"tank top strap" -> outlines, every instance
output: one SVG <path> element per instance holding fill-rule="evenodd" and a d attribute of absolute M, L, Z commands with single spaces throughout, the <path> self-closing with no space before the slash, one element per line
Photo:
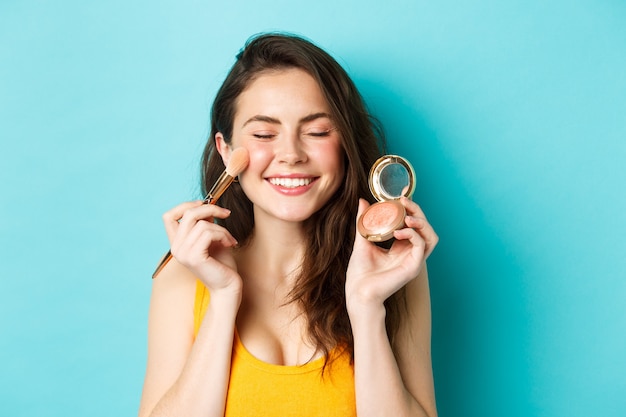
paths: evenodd
<path fill-rule="evenodd" d="M 195 340 L 206 311 L 208 307 L 210 299 L 210 294 L 208 290 L 200 280 L 197 280 L 196 284 L 196 288 L 194 304 L 193 310 L 194 320 L 194 333 L 193 335 Z"/>

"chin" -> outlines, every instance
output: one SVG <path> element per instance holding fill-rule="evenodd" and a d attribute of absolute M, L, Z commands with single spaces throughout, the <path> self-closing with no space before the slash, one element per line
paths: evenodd
<path fill-rule="evenodd" d="M 301 223 L 305 221 L 311 217 L 314 213 L 312 212 L 313 213 L 303 214 L 301 213 L 295 214 L 296 213 L 279 215 L 276 217 L 283 221 L 287 222 L 296 223 Z"/>
<path fill-rule="evenodd" d="M 291 222 L 295 222 L 300 223 L 305 221 L 315 214 L 321 207 L 316 207 L 304 208 L 300 207 L 298 208 L 291 208 L 275 212 L 275 217 L 284 221 Z"/>

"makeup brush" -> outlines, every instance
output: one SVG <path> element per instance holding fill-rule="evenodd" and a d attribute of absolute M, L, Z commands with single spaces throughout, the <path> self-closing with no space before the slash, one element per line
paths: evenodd
<path fill-rule="evenodd" d="M 246 148 L 237 148 L 232 153 L 224 171 L 217 180 L 204 199 L 202 204 L 215 204 L 221 196 L 228 188 L 239 174 L 245 170 L 249 162 L 249 154 Z M 170 249 L 160 262 L 152 276 L 153 280 L 157 276 L 160 271 L 165 267 L 172 257 L 171 251 Z"/>

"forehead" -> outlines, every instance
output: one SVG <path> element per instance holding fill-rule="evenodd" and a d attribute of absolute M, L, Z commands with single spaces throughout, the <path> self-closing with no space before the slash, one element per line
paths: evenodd
<path fill-rule="evenodd" d="M 290 68 L 277 70 L 265 71 L 256 76 L 239 96 L 236 101 L 235 108 L 235 120 L 254 115 L 280 116 L 287 117 L 298 115 L 301 117 L 303 113 L 317 113 L 324 112 L 330 114 L 330 107 L 317 81 L 307 72 L 298 68 Z"/>

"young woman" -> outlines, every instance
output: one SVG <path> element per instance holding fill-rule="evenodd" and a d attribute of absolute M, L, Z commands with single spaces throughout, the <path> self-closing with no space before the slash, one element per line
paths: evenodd
<path fill-rule="evenodd" d="M 355 234 L 357 217 L 369 206 L 368 170 L 381 154 L 381 137 L 351 79 L 334 59 L 309 41 L 293 35 L 265 34 L 251 39 L 240 54 L 217 95 L 212 109 L 211 132 L 202 160 L 204 193 L 224 170 L 234 150 L 243 146 L 249 153 L 249 166 L 215 205 L 187 201 L 164 214 L 163 218 L 174 259 L 154 278 L 149 321 L 148 362 L 139 416 L 148 416 L 436 416 L 430 349 L 430 301 L 425 261 L 438 239 L 418 205 L 404 197 L 401 201 L 407 212 L 404 228 L 395 232 L 393 245 L 387 250 Z"/>

